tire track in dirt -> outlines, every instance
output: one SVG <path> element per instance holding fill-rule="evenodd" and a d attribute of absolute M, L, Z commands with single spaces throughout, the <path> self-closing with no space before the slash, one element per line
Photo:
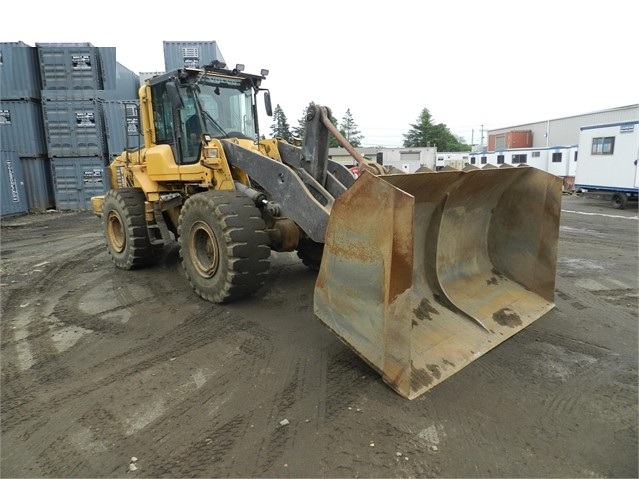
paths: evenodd
<path fill-rule="evenodd" d="M 155 436 L 168 443 L 167 448 L 142 444 L 142 449 L 159 451 L 149 456 L 139 452 L 144 458 L 145 473 L 155 477 L 167 475 L 174 477 L 183 476 L 191 471 L 215 471 L 215 475 L 224 476 L 240 469 L 250 467 L 253 461 L 242 460 L 243 448 L 248 435 L 250 440 L 249 444 L 254 444 L 257 439 L 249 437 L 256 435 L 260 438 L 259 431 L 263 430 L 262 423 L 265 419 L 259 420 L 267 410 L 246 411 L 241 415 L 220 406 L 233 401 L 235 397 L 250 394 L 254 388 L 250 372 L 240 366 L 233 358 L 251 351 L 256 352 L 253 359 L 255 363 L 260 364 L 264 355 L 260 348 L 255 351 L 256 338 L 247 333 L 259 331 L 256 324 L 245 323 L 238 329 L 236 345 L 231 356 L 222 364 L 216 374 L 216 382 L 229 387 L 222 390 L 218 387 L 212 388 L 205 384 L 195 392 L 190 394 L 177 404 L 167 410 L 163 416 L 149 425 L 145 432 L 145 436 Z M 203 416 L 208 419 L 191 428 L 185 436 L 183 431 L 176 431 L 174 425 L 184 422 L 191 422 L 192 416 Z M 269 332 L 262 332 L 257 334 L 268 342 Z M 260 391 L 265 401 L 269 401 L 269 396 Z M 237 464 L 234 459 L 234 453 L 238 458 Z M 139 439 L 135 438 L 135 443 L 139 445 Z M 252 459 L 256 455 L 251 453 Z M 245 344 L 251 345 L 248 349 Z"/>
<path fill-rule="evenodd" d="M 100 429 L 100 433 L 96 436 L 96 440 L 105 444 L 114 443 L 119 445 L 130 443 L 129 437 L 134 438 L 136 433 L 126 432 L 126 422 L 121 414 L 115 414 L 118 423 L 112 425 L 117 429 L 110 430 L 100 423 L 92 424 L 86 417 L 91 416 L 90 409 L 83 409 L 82 404 L 92 404 L 101 405 L 102 409 L 110 409 L 114 400 L 113 396 L 105 402 L 102 391 L 110 391 L 106 386 L 121 382 L 134 382 L 135 378 L 162 362 L 167 363 L 185 347 L 190 351 L 196 351 L 207 339 L 192 337 L 179 340 L 177 347 L 174 343 L 175 339 L 176 330 L 167 338 L 161 338 L 160 343 L 154 347 L 150 345 L 125 354 L 113 361 L 117 364 L 126 363 L 131 356 L 146 356 L 146 360 L 137 360 L 127 367 L 120 367 L 111 375 L 95 383 L 92 387 L 76 389 L 65 395 L 51 397 L 46 404 L 31 406 L 36 415 L 45 414 L 48 408 L 75 409 L 85 417 L 85 423 L 90 424 L 92 430 Z M 167 409 L 150 422 L 159 421 L 159 424 L 166 424 L 170 431 L 174 430 L 174 425 L 181 422 L 180 418 L 185 414 L 184 410 L 199 409 L 202 399 L 197 393 L 194 397 L 180 400 L 177 405 L 167 399 Z M 38 463 L 45 464 L 51 462 L 65 464 L 60 460 L 52 461 L 49 455 L 54 453 L 57 443 L 62 455 L 65 451 L 64 442 L 53 441 L 49 443 L 45 440 L 46 447 L 41 449 L 42 439 L 38 443 L 39 452 Z M 54 433 L 57 439 L 71 435 L 69 423 L 63 425 L 51 420 L 47 426 L 50 439 Z M 162 351 L 150 356 L 147 348 L 158 349 Z M 161 391 L 160 396 L 176 393 L 174 391 Z M 229 374 L 228 384 L 233 384 L 234 374 Z M 130 391 L 123 396 L 130 397 L 135 394 Z M 65 476 L 67 470 L 56 472 Z M 143 405 L 136 410 L 144 411 Z M 190 406 L 180 405 L 181 401 Z M 209 323 L 208 318 L 201 321 Z M 134 411 L 138 406 L 132 404 Z M 166 341 L 172 343 L 167 346 Z M 219 337 L 220 330 L 216 333 Z M 87 374 L 92 374 L 90 369 Z M 180 360 L 178 355 L 176 362 Z"/>
<path fill-rule="evenodd" d="M 233 318 L 227 323 L 231 326 L 229 333 L 246 336 L 246 340 L 239 342 L 237 349 L 243 354 L 253 354 L 256 361 L 261 361 L 266 354 L 262 351 L 265 338 L 268 341 L 269 333 L 265 331 L 261 332 L 255 323 L 238 320 L 239 318 Z M 157 427 L 164 423 L 170 423 L 179 422 L 181 416 L 187 413 L 183 411 L 199 410 L 202 405 L 202 401 L 207 402 L 214 400 L 215 396 L 219 396 L 219 392 L 213 392 L 212 396 L 203 398 L 198 396 L 192 399 L 186 400 L 182 407 L 170 411 L 157 421 Z M 228 375 L 228 384 L 232 384 L 237 388 L 237 371 L 230 371 Z M 177 349 L 193 350 L 196 343 L 191 342 L 187 345 L 177 346 L 171 346 Z M 219 329 L 211 334 L 211 338 L 215 335 L 217 339 L 226 342 L 225 336 Z M 189 461 L 183 462 L 195 467 L 193 452 L 189 449 L 188 456 Z M 117 374 L 123 378 L 127 378 L 127 372 L 120 369 Z M 141 352 L 139 348 L 129 354 L 139 356 Z M 145 370 L 146 365 L 138 363 L 137 369 Z M 202 340 L 202 335 L 196 332 L 192 334 Z M 164 463 L 160 460 L 165 458 L 156 458 L 159 464 Z M 181 459 L 177 458 L 172 462 L 179 463 Z M 213 318 L 206 321 L 215 321 L 220 318 Z M 152 359 L 149 364 L 150 367 L 156 360 Z M 193 329 L 193 323 L 188 327 Z M 173 331 L 173 338 L 175 338 L 175 331 Z M 60 398 L 61 402 L 67 398 Z M 228 311 L 223 312 L 228 315 Z M 193 405 L 189 405 L 193 400 Z M 237 425 L 237 420 L 233 422 Z M 194 328 L 198 330 L 203 328 Z"/>
<path fill-rule="evenodd" d="M 181 463 L 186 470 L 211 471 L 216 475 L 238 474 L 245 476 L 261 476 L 280 459 L 285 447 L 295 435 L 295 421 L 283 426 L 278 423 L 281 419 L 295 414 L 291 409 L 301 393 L 301 385 L 304 366 L 301 359 L 286 360 L 278 345 L 285 341 L 271 332 L 267 323 L 262 330 L 247 322 L 245 327 L 238 328 L 247 335 L 238 348 L 242 353 L 251 355 L 249 367 L 231 371 L 228 380 L 239 394 L 255 394 L 261 398 L 259 404 L 272 406 L 253 408 L 240 416 L 235 416 L 226 422 L 222 416 L 214 422 L 221 424 L 212 431 L 202 431 L 200 440 L 190 446 L 183 452 L 174 454 L 163 462 Z M 268 301 L 278 302 L 282 296 L 290 291 L 278 293 L 267 289 L 264 295 Z M 272 278 L 279 278 L 284 268 L 274 268 Z M 175 465 L 170 473 L 180 475 L 186 473 Z M 194 410 L 202 407 L 199 400 L 192 405 Z M 241 316 L 242 305 L 234 305 Z M 286 369 L 282 370 L 280 364 L 287 364 Z M 153 474 L 163 470 L 154 468 Z"/>
<path fill-rule="evenodd" d="M 13 414 L 6 415 L 16 407 L 25 404 L 24 396 L 32 397 L 28 384 L 35 380 L 39 386 L 52 377 L 56 380 L 67 377 L 69 373 L 64 369 L 49 369 L 49 365 L 56 364 L 52 360 L 59 354 L 53 339 L 60 326 L 51 318 L 52 305 L 59 301 L 59 296 L 63 295 L 64 289 L 57 290 L 66 286 L 72 276 L 76 276 L 78 268 L 83 268 L 86 261 L 95 254 L 95 247 L 89 246 L 84 250 L 76 250 L 76 260 L 51 265 L 34 283 L 32 287 L 25 289 L 10 287 L 3 306 L 4 315 L 2 340 L 3 358 L 3 380 L 2 399 L 3 425 L 6 429 L 12 426 L 15 418 Z M 17 354 L 10 354 L 14 349 Z M 10 358 L 17 357 L 17 362 Z"/>
<path fill-rule="evenodd" d="M 153 475 L 163 474 L 170 470 L 172 474 L 180 474 L 182 470 L 214 470 L 216 475 L 235 474 L 246 476 L 278 475 L 284 470 L 285 452 L 295 447 L 299 441 L 307 441 L 308 432 L 314 425 L 318 404 L 322 403 L 322 396 L 316 398 L 318 385 L 322 387 L 325 368 L 320 355 L 309 351 L 310 356 L 288 359 L 285 344 L 295 333 L 274 335 L 267 331 L 257 335 L 253 324 L 247 329 L 253 333 L 239 346 L 240 352 L 253 354 L 252 362 L 255 368 L 252 373 L 244 369 L 230 372 L 228 381 L 245 394 L 255 392 L 260 398 L 259 404 L 271 406 L 254 408 L 228 422 L 221 417 L 214 422 L 221 425 L 212 431 L 194 431 L 193 436 L 201 438 L 194 443 L 188 442 L 186 446 L 164 458 L 157 454 L 149 462 L 158 465 L 149 472 Z M 202 410 L 202 404 L 211 401 L 211 397 L 194 399 L 193 410 Z M 265 294 L 267 300 L 276 299 L 272 289 Z M 290 423 L 282 427 L 278 421 L 290 417 Z M 163 469 L 159 464 L 173 463 L 172 469 Z M 166 417 L 152 427 L 158 428 L 170 418 Z M 217 447 L 221 444 L 225 448 L 223 457 Z M 241 314 L 242 306 L 236 305 L 235 309 Z M 341 354 L 346 350 L 337 342 Z M 185 402 L 184 409 L 192 413 Z M 361 364 L 359 358 L 355 358 L 356 364 Z M 252 458 L 246 462 L 247 453 Z M 266 363 L 263 358 L 271 358 Z M 280 369 L 285 363 L 286 369 Z"/>
<path fill-rule="evenodd" d="M 621 367 L 620 357 L 614 352 L 604 348 L 561 335 L 531 329 L 528 333 L 529 342 L 525 346 L 527 356 L 524 361 L 529 365 L 531 375 L 539 379 L 538 384 L 544 387 L 540 405 L 543 410 L 536 425 L 543 434 L 553 430 L 558 420 L 570 425 L 569 417 L 574 417 L 575 425 L 590 405 L 599 403 L 598 394 L 594 388 L 594 384 L 604 384 L 610 381 L 609 372 Z"/>
<path fill-rule="evenodd" d="M 64 393 L 58 396 L 53 395 L 47 403 L 31 409 L 30 417 L 21 416 L 20 423 L 45 413 L 48 409 L 74 402 L 81 402 L 83 397 L 92 394 L 105 386 L 123 379 L 157 362 L 158 358 L 157 354 L 144 362 L 139 362 L 128 371 L 120 369 L 100 382 L 92 385 L 91 387 Z M 166 342 L 169 347 L 165 347 L 164 357 L 176 355 L 185 350 L 189 350 L 198 345 L 210 341 L 216 334 L 219 338 L 220 330 L 211 329 L 210 334 L 201 334 L 203 330 L 209 328 L 197 328 L 195 333 L 187 334 L 180 334 L 184 331 L 173 331 L 166 337 Z M 71 306 L 78 301 L 80 294 L 71 291 L 59 296 L 64 304 L 58 303 L 54 309 L 55 313 L 68 319 L 73 318 L 79 308 Z M 129 351 L 127 354 L 113 358 L 115 364 L 130 357 L 148 354 L 148 349 L 158 350 L 158 344 Z M 73 272 L 77 264 L 82 263 L 82 258 L 74 263 L 69 263 L 62 267 L 56 268 L 54 276 L 60 282 L 64 282 L 70 274 L 62 274 L 66 271 Z M 89 326 L 100 331 L 99 324 L 95 317 L 89 317 L 78 323 L 85 326 Z M 115 335 L 122 333 L 122 327 L 115 331 L 111 328 L 102 328 L 101 333 Z M 119 301 L 133 299 L 125 293 L 129 290 L 125 287 L 115 289 L 126 294 L 119 295 Z M 24 391 L 17 387 L 13 394 L 23 400 L 27 396 Z M 245 352 L 255 348 L 256 341 L 254 340 L 246 345 Z M 48 372 L 48 378 L 56 382 L 64 378 L 54 376 Z M 60 371 L 59 367 L 53 365 L 56 361 L 48 361 L 51 365 L 51 371 Z M 128 308 L 143 303 L 139 301 L 123 305 Z M 166 290 L 162 290 L 157 293 L 160 298 L 166 298 Z M 5 375 L 5 379 L 17 376 L 15 370 L 13 375 Z M 255 326 L 247 327 L 246 330 L 255 330 Z M 50 277 L 46 277 L 40 282 L 47 282 Z M 49 281 L 49 286 L 57 286 Z M 56 430 L 63 435 L 64 430 Z M 209 318 L 204 320 L 209 325 Z M 200 301 L 196 297 L 194 302 Z M 91 370 L 89 370 L 86 374 L 91 374 Z M 44 457 L 42 462 L 47 462 Z M 10 372 L 7 368 L 4 372 Z M 203 314 L 209 315 L 207 311 Z M 170 297 L 167 302 L 171 302 Z M 232 326 L 229 331 L 233 330 Z M 96 281 L 100 281 L 99 277 Z"/>

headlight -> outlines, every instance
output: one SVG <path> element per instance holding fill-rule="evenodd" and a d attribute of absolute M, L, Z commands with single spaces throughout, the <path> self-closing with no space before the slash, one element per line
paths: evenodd
<path fill-rule="evenodd" d="M 217 147 L 205 147 L 204 150 L 204 156 L 207 158 L 218 158 L 219 156 L 219 151 Z"/>

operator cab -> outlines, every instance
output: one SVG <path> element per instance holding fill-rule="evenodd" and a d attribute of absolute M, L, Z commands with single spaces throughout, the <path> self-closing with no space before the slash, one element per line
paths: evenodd
<path fill-rule="evenodd" d="M 259 136 L 256 102 L 258 91 L 265 91 L 266 112 L 271 117 L 272 111 L 268 91 L 259 87 L 268 71 L 262 69 L 262 75 L 243 74 L 241 64 L 232 70 L 224 69 L 218 61 L 217 64 L 208 66 L 203 70 L 193 69 L 182 69 L 154 78 L 150 82 L 152 93 L 155 122 L 155 144 L 172 144 L 176 158 L 180 158 L 183 164 L 198 162 L 202 134 L 207 134 L 212 138 L 236 138 L 257 141 Z"/>

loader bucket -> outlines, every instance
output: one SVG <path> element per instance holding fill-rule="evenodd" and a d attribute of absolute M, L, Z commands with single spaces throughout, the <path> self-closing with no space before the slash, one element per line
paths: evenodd
<path fill-rule="evenodd" d="M 366 172 L 334 202 L 327 228 L 323 256 L 314 292 L 315 316 L 375 369 L 396 392 L 409 399 L 416 398 L 525 327 L 553 308 L 561 196 L 561 178 L 531 167 L 510 167 L 464 171 L 447 171 L 378 176 Z"/>

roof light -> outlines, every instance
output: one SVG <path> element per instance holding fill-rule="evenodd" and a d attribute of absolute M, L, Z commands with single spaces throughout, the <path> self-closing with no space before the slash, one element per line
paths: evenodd
<path fill-rule="evenodd" d="M 269 70 L 267 69 L 261 69 L 261 75 L 265 77 L 269 74 Z"/>
<path fill-rule="evenodd" d="M 240 72 L 244 71 L 245 67 L 245 65 L 243 64 L 236 64 L 235 69 L 235 71 Z"/>

